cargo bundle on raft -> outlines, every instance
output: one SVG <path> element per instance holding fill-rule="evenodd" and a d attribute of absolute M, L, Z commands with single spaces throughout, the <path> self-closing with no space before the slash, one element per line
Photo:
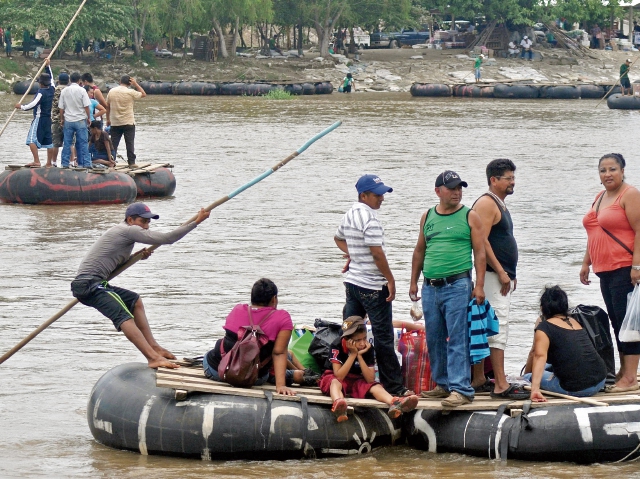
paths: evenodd
<path fill-rule="evenodd" d="M 477 394 L 473 403 L 454 408 L 441 407 L 440 400 L 420 399 L 417 410 L 392 421 L 386 414 L 387 405 L 372 399 L 347 399 L 349 420 L 339 424 L 330 409 L 332 401 L 317 388 L 294 388 L 296 396 L 277 396 L 274 386 L 266 385 L 245 389 L 206 379 L 201 368 L 188 367 L 185 362 L 180 369 L 159 368 L 157 372 L 140 363 L 129 363 L 115 368 L 105 374 L 94 386 L 88 403 L 87 418 L 90 430 L 97 441 L 110 447 L 148 454 L 178 456 L 205 460 L 309 458 L 366 454 L 379 447 L 406 444 L 432 453 L 452 452 L 496 459 L 517 459 L 537 461 L 565 461 L 581 463 L 610 462 L 637 459 L 640 454 L 640 393 L 600 394 L 592 398 L 595 406 L 572 400 L 552 399 L 545 403 L 493 399 L 487 394 Z"/>
<path fill-rule="evenodd" d="M 20 165 L 9 165 L 0 176 L 0 202 L 5 203 L 54 205 L 77 204 L 124 204 L 132 202 L 137 198 L 172 196 L 176 187 L 176 181 L 169 163 L 145 163 L 131 166 L 121 163 L 114 168 L 105 169 L 24 167 Z"/>

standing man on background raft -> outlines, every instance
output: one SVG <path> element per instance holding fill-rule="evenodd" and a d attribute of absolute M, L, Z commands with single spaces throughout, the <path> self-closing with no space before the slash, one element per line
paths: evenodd
<path fill-rule="evenodd" d="M 435 191 L 440 200 L 439 204 L 425 212 L 421 217 L 419 237 L 413 255 L 409 295 L 414 302 L 418 299 L 418 281 L 421 271 L 424 276 L 422 300 L 429 358 L 432 370 L 432 377 L 437 385 L 435 389 L 422 392 L 422 397 L 443 399 L 441 405 L 447 407 L 455 407 L 470 403 L 474 400 L 474 390 L 471 386 L 471 376 L 468 317 L 468 306 L 471 298 L 475 297 L 478 305 L 485 301 L 484 284 L 486 264 L 482 221 L 477 213 L 462 204 L 462 187 L 469 186 L 454 171 L 444 171 L 436 178 Z M 474 289 L 470 272 L 473 267 L 472 252 L 475 260 L 476 284 Z"/>
<path fill-rule="evenodd" d="M 140 203 L 130 204 L 125 213 L 125 221 L 111 228 L 96 241 L 81 262 L 76 278 L 71 284 L 72 293 L 81 303 L 96 309 L 112 321 L 117 331 L 122 331 L 147 359 L 150 368 L 164 367 L 171 368 L 180 367 L 167 359 L 175 359 L 174 355 L 158 344 L 152 334 L 141 298 L 137 293 L 108 284 L 109 276 L 121 265 L 129 260 L 135 243 L 153 244 L 172 244 L 180 239 L 209 217 L 210 213 L 201 208 L 195 220 L 168 233 L 149 232 L 150 219 L 159 219 L 159 215 L 152 213 L 147 205 Z M 142 259 L 147 259 L 152 252 L 144 249 Z"/>
<path fill-rule="evenodd" d="M 623 96 L 627 95 L 627 94 L 631 95 L 633 94 L 630 82 L 628 75 L 630 69 L 631 63 L 632 63 L 630 59 L 626 59 L 624 63 L 620 66 L 620 82 L 622 91 L 621 92 Z"/>
<path fill-rule="evenodd" d="M 507 382 L 504 366 L 504 352 L 507 344 L 511 293 L 517 287 L 516 272 L 518 253 L 517 244 L 513 234 L 513 223 L 505 202 L 506 197 L 514 193 L 516 165 L 508 159 L 495 159 L 486 166 L 486 174 L 489 191 L 478 198 L 473 206 L 473 210 L 479 215 L 482 222 L 487 265 L 485 277 L 485 288 L 486 297 L 494 310 L 499 322 L 499 334 L 487 337 L 495 382 L 492 388 L 484 373 L 484 360 L 473 366 L 472 386 L 476 392 L 490 392 L 492 397 L 502 399 L 527 399 L 530 393 L 520 387 Z"/>
<path fill-rule="evenodd" d="M 384 199 L 384 194 L 392 192 L 392 188 L 385 185 L 378 176 L 369 174 L 361 177 L 356 184 L 359 199 L 344 216 L 334 238 L 336 244 L 349 260 L 343 270 L 346 293 L 346 302 L 343 312 L 343 321 L 352 316 L 369 316 L 374 338 L 374 348 L 377 359 L 380 381 L 385 389 L 393 396 L 402 396 L 409 391 L 402 384 L 401 369 L 394 348 L 394 336 L 392 320 L 392 302 L 395 298 L 395 280 L 386 258 L 384 240 L 384 230 L 376 214 Z"/>
<path fill-rule="evenodd" d="M 146 97 L 145 91 L 136 81 L 136 80 L 128 75 L 124 75 L 120 81 L 120 85 L 109 91 L 107 98 L 107 114 L 106 112 L 107 126 L 111 126 L 110 133 L 113 145 L 117 153 L 117 151 L 120 141 L 123 135 L 125 140 L 127 153 L 127 159 L 129 166 L 134 165 L 136 158 L 134 145 L 135 135 L 135 122 L 133 106 L 135 100 Z M 135 90 L 131 89 L 130 86 L 134 86 Z"/>

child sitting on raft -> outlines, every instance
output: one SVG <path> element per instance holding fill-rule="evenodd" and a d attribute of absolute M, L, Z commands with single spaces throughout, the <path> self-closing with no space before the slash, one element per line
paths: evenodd
<path fill-rule="evenodd" d="M 392 397 L 375 378 L 374 366 L 375 360 L 374 351 L 371 344 L 367 340 L 367 334 L 364 319 L 359 316 L 351 316 L 343 322 L 342 335 L 332 343 L 330 356 L 325 363 L 325 371 L 320 381 L 320 388 L 323 394 L 331 396 L 333 402 L 332 411 L 336 416 L 339 423 L 347 420 L 347 403 L 344 399 L 346 395 L 359 399 L 363 399 L 369 394 L 379 401 L 389 405 L 388 416 L 393 419 L 416 408 L 419 398 L 415 395 L 400 397 Z"/>

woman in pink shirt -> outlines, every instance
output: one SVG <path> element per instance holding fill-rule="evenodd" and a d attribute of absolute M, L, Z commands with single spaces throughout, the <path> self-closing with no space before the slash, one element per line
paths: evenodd
<path fill-rule="evenodd" d="M 586 285 L 590 284 L 589 278 L 590 266 L 600 280 L 600 287 L 609 317 L 615 333 L 621 366 L 616 376 L 616 383 L 605 388 L 605 392 L 622 392 L 638 390 L 637 371 L 640 359 L 640 342 L 619 342 L 619 333 L 626 311 L 627 294 L 640 282 L 640 191 L 625 182 L 624 173 L 625 161 L 621 154 L 612 153 L 604 156 L 599 160 L 599 176 L 605 190 L 598 194 L 591 208 L 583 219 L 583 225 L 587 231 L 588 241 L 587 248 L 580 273 L 580 281 Z"/>
<path fill-rule="evenodd" d="M 217 381 L 221 381 L 218 371 L 218 367 L 222 358 L 221 350 L 230 351 L 238 339 L 238 333 L 242 327 L 250 325 L 249 312 L 251 307 L 251 315 L 254 326 L 261 323 L 260 327 L 268 338 L 268 342 L 260 350 L 260 359 L 263 364 L 259 371 L 257 385 L 263 384 L 268 378 L 272 363 L 275 373 L 277 393 L 287 395 L 296 395 L 293 391 L 286 387 L 286 376 L 288 346 L 293 328 L 291 317 L 287 311 L 277 309 L 278 300 L 277 296 L 278 292 L 276 285 L 270 279 L 262 278 L 253 285 L 251 293 L 251 304 L 237 304 L 228 315 L 224 324 L 225 336 L 217 341 L 215 346 L 203 357 L 203 368 L 207 377 Z"/>

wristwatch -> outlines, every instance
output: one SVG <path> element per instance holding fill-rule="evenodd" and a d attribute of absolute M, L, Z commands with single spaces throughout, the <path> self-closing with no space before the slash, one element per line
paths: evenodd
<path fill-rule="evenodd" d="M 630 267 L 634 270 L 639 270 L 640 272 L 640 265 L 633 265 Z"/>

